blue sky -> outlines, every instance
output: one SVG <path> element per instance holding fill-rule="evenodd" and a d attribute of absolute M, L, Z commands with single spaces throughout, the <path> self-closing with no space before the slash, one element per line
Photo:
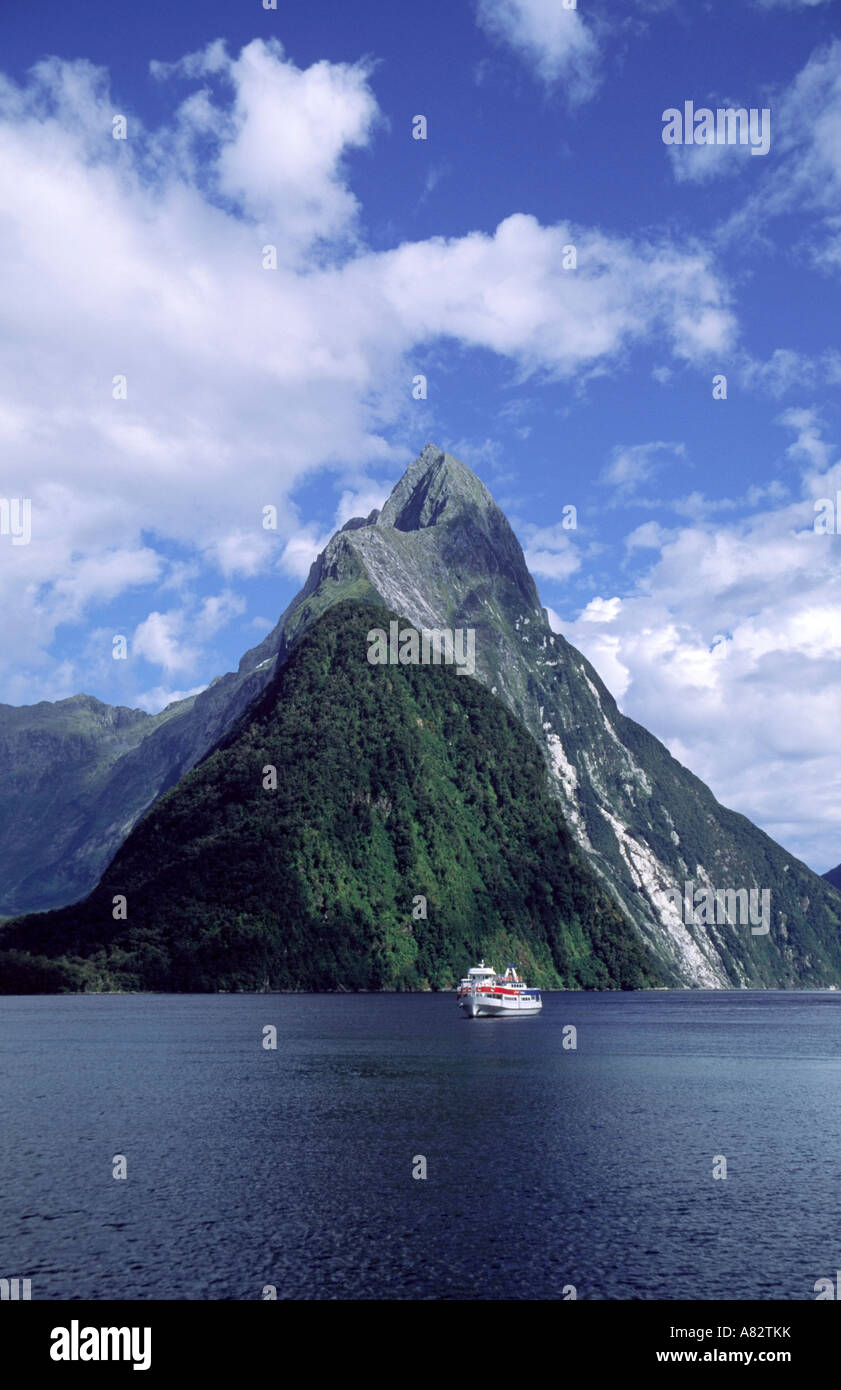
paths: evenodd
<path fill-rule="evenodd" d="M 0 394 L 4 497 L 32 499 L 31 542 L 0 535 L 0 586 L 5 617 L 0 699 L 18 705 L 85 691 L 109 702 L 155 709 L 228 669 L 273 625 L 336 525 L 380 503 L 427 439 L 458 453 L 484 480 L 512 520 L 554 624 L 590 657 L 623 706 L 731 804 L 821 871 L 841 859 L 841 773 L 833 753 L 841 708 L 840 536 L 814 533 L 815 501 L 841 491 L 839 295 L 841 268 L 841 28 L 837 3 L 773 0 L 702 4 L 541 0 L 315 3 L 224 0 L 192 5 L 6 1 L 0 16 L 0 263 L 4 280 Z M 736 145 L 666 147 L 662 113 L 685 103 L 771 110 L 771 146 L 765 156 Z M 113 634 L 128 635 L 128 660 L 112 660 Z M 260 526 L 266 504 L 278 507 L 277 532 Z M 415 374 L 428 377 L 428 399 L 412 399 Z M 277 246 L 277 270 L 263 269 L 262 247 Z M 415 115 L 427 117 L 427 140 L 411 138 Z M 567 504 L 579 513 L 575 532 L 560 526 Z M 712 398 L 716 375 L 727 375 L 727 400 Z M 112 139 L 114 115 L 126 117 L 126 140 Z M 127 377 L 127 399 L 111 396 L 116 375 Z"/>

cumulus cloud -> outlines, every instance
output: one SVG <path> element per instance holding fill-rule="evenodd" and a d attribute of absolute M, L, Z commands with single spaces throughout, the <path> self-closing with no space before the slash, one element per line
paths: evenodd
<path fill-rule="evenodd" d="M 307 249 L 315 239 L 331 240 L 350 231 L 359 207 L 343 176 L 342 161 L 348 150 L 368 144 L 379 111 L 368 83 L 370 72 L 367 65 L 317 62 L 304 71 L 287 61 L 281 43 L 272 39 L 248 43 L 236 59 L 229 58 L 224 44 L 217 41 L 173 64 L 152 63 L 152 74 L 161 80 L 211 78 L 222 84 L 231 94 L 232 104 L 214 100 L 206 90 L 190 96 L 180 108 L 169 150 L 177 149 L 192 176 L 200 176 L 195 138 L 212 132 L 219 155 L 209 171 L 213 190 L 237 203 L 249 215 L 274 234 L 285 258 Z"/>
<path fill-rule="evenodd" d="M 479 0 L 476 17 L 480 25 L 489 35 L 510 47 L 532 67 L 538 77 L 549 86 L 563 82 L 572 102 L 580 102 L 592 97 L 598 85 L 598 46 L 592 32 L 575 8 L 565 8 L 560 0 Z"/>
<path fill-rule="evenodd" d="M 228 590 L 165 612 L 153 611 L 136 627 L 130 646 L 131 654 L 159 666 L 166 673 L 190 673 L 197 667 L 203 645 L 233 618 L 245 612 L 245 601 Z"/>
<path fill-rule="evenodd" d="M 634 342 L 648 341 L 661 333 L 678 358 L 698 362 L 733 345 L 737 329 L 725 286 L 700 245 L 679 249 L 668 243 L 634 241 L 567 224 L 544 228 L 532 215 L 514 214 L 500 223 L 493 235 L 476 231 L 457 239 L 434 238 L 421 243 L 407 244 L 362 266 L 363 275 L 376 274 L 376 284 L 390 309 L 418 340 L 449 335 L 470 346 L 483 347 L 515 360 L 525 373 L 542 371 L 562 379 L 618 354 Z M 566 246 L 576 245 L 579 265 L 574 273 L 564 267 Z"/>
<path fill-rule="evenodd" d="M 721 801 L 743 812 L 821 872 L 841 860 L 841 772 L 832 753 L 838 725 L 838 689 L 841 682 L 841 535 L 815 533 L 817 504 L 841 491 L 841 459 L 822 435 L 815 411 L 800 408 L 785 412 L 780 423 L 796 433 L 790 451 L 795 501 L 766 497 L 762 506 L 726 521 L 710 517 L 665 530 L 650 521 L 632 531 L 625 544 L 650 553 L 650 561 L 630 593 L 591 600 L 573 621 L 553 620 L 553 626 L 588 656 L 628 714 L 661 737 L 676 756 L 709 783 Z"/>
<path fill-rule="evenodd" d="M 185 621 L 183 614 L 175 611 L 167 613 L 153 611 L 134 629 L 133 652 L 151 663 L 161 666 L 167 673 L 182 670 L 189 670 L 195 665 L 196 651 L 182 643 L 181 636 Z"/>
<path fill-rule="evenodd" d="M 574 519 L 577 524 L 577 514 L 570 510 L 567 516 L 565 525 L 563 520 L 549 526 L 539 526 L 526 522 L 518 522 L 517 529 L 524 542 L 524 553 L 527 565 L 532 574 L 553 580 L 564 580 L 580 569 L 583 555 L 586 551 L 576 539 L 578 527 L 570 528 L 570 521 Z"/>
<path fill-rule="evenodd" d="M 614 236 L 581 225 L 543 226 L 532 216 L 516 212 L 491 229 L 371 251 L 362 240 L 349 160 L 375 137 L 380 117 L 365 65 L 318 63 L 300 70 L 275 42 L 254 41 L 233 58 L 220 42 L 154 73 L 175 109 L 159 128 L 149 130 L 109 87 L 108 73 L 86 62 L 40 62 L 21 84 L 0 78 L 0 177 L 7 191 L 0 240 L 7 287 L 0 341 L 0 437 L 7 445 L 4 482 L 8 495 L 32 498 L 32 542 L 14 549 L 0 572 L 0 596 L 11 637 L 0 656 L 0 689 L 12 700 L 50 666 L 50 647 L 59 623 L 86 621 L 92 603 L 123 600 L 136 587 L 172 583 L 166 547 L 183 547 L 202 584 L 266 573 L 279 563 L 297 575 L 323 537 L 317 527 L 304 528 L 289 494 L 317 468 L 335 470 L 351 498 L 341 507 L 366 512 L 381 493 L 371 475 L 396 477 L 412 455 L 403 443 L 412 353 L 441 339 L 494 353 L 523 377 L 569 379 L 620 367 L 630 347 L 652 341 L 678 361 L 700 364 L 732 348 L 738 334 L 726 284 L 700 244 Z M 142 633 L 145 648 L 160 653 L 162 675 L 181 670 L 203 643 L 165 627 Z M 111 138 L 115 111 L 126 116 L 128 139 Z M 265 506 L 277 507 L 277 533 L 262 528 Z M 578 270 L 565 269 L 565 246 L 578 249 Z M 263 268 L 267 245 L 276 246 L 276 269 Z"/>
<path fill-rule="evenodd" d="M 639 525 L 626 537 L 625 542 L 626 549 L 630 552 L 641 549 L 651 549 L 656 550 L 660 549 L 669 533 L 658 523 L 650 520 Z"/>
<path fill-rule="evenodd" d="M 611 623 L 617 618 L 622 608 L 622 601 L 620 597 L 616 596 L 607 600 L 599 596 L 591 600 L 581 614 L 581 620 L 593 623 Z"/>
<path fill-rule="evenodd" d="M 581 567 L 581 558 L 568 539 L 565 544 L 561 544 L 554 550 L 529 547 L 525 553 L 526 562 L 531 572 L 537 576 L 558 580 L 565 579 Z"/>

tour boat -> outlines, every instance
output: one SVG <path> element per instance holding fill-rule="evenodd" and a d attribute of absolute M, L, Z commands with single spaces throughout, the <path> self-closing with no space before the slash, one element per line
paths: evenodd
<path fill-rule="evenodd" d="M 467 976 L 461 980 L 457 993 L 457 1002 L 469 1017 L 493 1017 L 526 1016 L 538 1014 L 543 1007 L 539 990 L 527 988 L 512 964 L 508 965 L 504 975 L 499 975 L 482 960 L 478 966 L 470 969 Z"/>

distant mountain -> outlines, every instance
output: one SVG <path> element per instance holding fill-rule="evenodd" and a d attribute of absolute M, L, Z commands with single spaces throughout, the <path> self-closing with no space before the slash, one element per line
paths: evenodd
<path fill-rule="evenodd" d="M 90 695 L 81 694 L 68 699 L 22 707 L 0 705 L 0 758 L 5 773 L 0 785 L 0 863 L 2 870 L 0 916 L 33 907 L 48 906 L 86 891 L 127 832 L 129 816 L 122 808 L 115 808 L 113 825 L 101 824 L 113 768 L 135 750 L 149 734 L 193 704 L 188 700 L 154 717 L 142 710 L 108 706 Z M 86 873 L 82 867 L 90 855 L 91 821 L 96 825 L 92 868 Z"/>
<path fill-rule="evenodd" d="M 86 902 L 0 928 L 0 976 L 5 993 L 67 988 L 172 990 L 450 988 L 479 956 L 517 964 L 533 983 L 556 987 L 638 987 L 663 982 L 664 976 L 573 843 L 540 752 L 529 733 L 480 685 L 444 667 L 369 665 L 366 633 L 397 616 L 361 603 L 336 604 L 300 641 L 272 683 L 221 747 L 158 802 L 131 834 Z M 125 896 L 128 917 L 114 921 L 114 895 Z M 265 786 L 269 766 L 279 772 L 277 787 Z"/>
<path fill-rule="evenodd" d="M 825 879 L 837 889 L 841 890 L 841 864 L 835 868 L 826 872 L 822 877 Z"/>
<path fill-rule="evenodd" d="M 89 891 L 134 824 L 155 799 L 200 759 L 263 688 L 270 671 L 222 676 L 199 695 L 172 704 L 154 717 L 144 711 L 109 706 L 87 695 L 24 707 L 0 706 L 0 753 L 7 776 L 0 792 L 0 917 L 75 901 Z"/>
<path fill-rule="evenodd" d="M 670 979 L 707 988 L 748 985 L 798 986 L 841 982 L 841 903 L 834 889 L 740 815 L 728 810 L 646 730 L 623 715 L 589 662 L 560 636 L 552 632 L 515 535 L 487 489 L 464 464 L 429 443 L 396 486 L 381 512 L 352 520 L 333 537 L 312 566 L 306 583 L 267 638 L 242 659 L 237 673 L 226 675 L 110 765 L 105 782 L 85 804 L 83 823 L 65 854 L 56 853 L 48 877 L 52 903 L 92 882 L 148 805 L 199 761 L 247 710 L 306 631 L 335 604 L 347 599 L 382 604 L 419 628 L 472 628 L 476 635 L 476 678 L 528 729 L 542 753 L 569 828 L 585 856 Z M 753 934 L 749 926 L 692 922 L 678 906 L 689 884 L 695 889 L 770 893 L 768 934 Z M 23 870 L 0 855 L 0 870 L 18 884 Z M 38 879 L 27 869 L 27 892 L 38 895 Z M 54 804 L 44 835 L 61 816 L 61 803 Z M 40 854 L 37 826 L 30 816 L 32 842 Z"/>

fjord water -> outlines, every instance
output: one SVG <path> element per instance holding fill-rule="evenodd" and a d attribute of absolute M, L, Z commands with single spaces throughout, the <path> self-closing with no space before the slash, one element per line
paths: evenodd
<path fill-rule="evenodd" d="M 0 1274 L 31 1278 L 33 1299 L 260 1299 L 271 1284 L 280 1298 L 559 1299 L 570 1284 L 582 1299 L 811 1299 L 816 1280 L 841 1268 L 838 1185 L 841 1144 L 841 993 L 656 992 L 625 994 L 546 994 L 542 1018 L 467 1021 L 450 995 L 21 996 L 0 1000 Z M 715 1156 L 727 1157 L 727 1180 L 712 1178 Z M 116 1154 L 126 1156 L 127 1180 L 111 1176 Z M 277 1050 L 263 1048 L 264 1026 L 277 1027 Z M 564 1026 L 577 1028 L 577 1049 L 564 1049 Z M 426 1158 L 427 1179 L 411 1176 L 418 1155 Z"/>

